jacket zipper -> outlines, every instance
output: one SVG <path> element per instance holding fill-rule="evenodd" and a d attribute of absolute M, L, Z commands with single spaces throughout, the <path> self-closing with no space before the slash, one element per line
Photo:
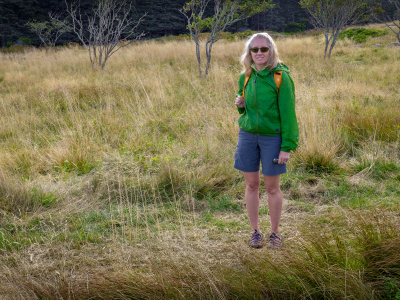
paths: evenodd
<path fill-rule="evenodd" d="M 256 112 L 256 132 L 257 136 L 259 134 L 258 127 L 258 116 L 259 112 L 258 114 L 257 99 L 257 92 L 256 83 L 258 75 L 258 72 L 256 72 L 256 76 L 254 80 L 254 95 L 256 96 L 254 96 Z"/>

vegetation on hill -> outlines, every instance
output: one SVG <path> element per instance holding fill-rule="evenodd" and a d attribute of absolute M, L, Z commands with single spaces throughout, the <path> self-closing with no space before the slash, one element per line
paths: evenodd
<path fill-rule="evenodd" d="M 50 21 L 48 16 L 49 12 L 66 16 L 66 6 L 64 1 L 46 1 L 32 0 L 26 1 L 4 0 L 0 2 L 0 47 L 5 47 L 7 42 L 15 43 L 19 38 L 30 38 L 35 46 L 39 46 L 41 42 L 37 36 L 32 32 L 27 24 L 35 21 L 40 22 Z M 137 29 L 138 33 L 145 32 L 147 39 L 155 38 L 167 35 L 176 35 L 188 33 L 186 26 L 186 19 L 183 14 L 179 11 L 188 0 L 143 0 L 139 1 L 133 0 L 128 0 L 128 3 L 132 4 L 133 10 L 133 19 L 137 19 L 147 13 L 146 17 Z M 301 23 L 308 25 L 306 12 L 302 10 L 297 0 L 280 0 L 275 6 L 273 10 L 261 13 L 240 22 L 230 29 L 233 32 L 248 30 L 262 30 L 266 29 L 276 31 L 282 31 L 286 24 L 293 22 Z M 80 5 L 82 14 L 92 15 L 93 0 L 81 0 Z M 59 45 L 66 44 L 69 42 L 79 42 L 76 36 L 71 33 L 62 36 L 59 41 Z M 213 9 L 211 2 L 205 16 L 213 15 Z M 71 4 L 74 1 L 66 1 Z"/>

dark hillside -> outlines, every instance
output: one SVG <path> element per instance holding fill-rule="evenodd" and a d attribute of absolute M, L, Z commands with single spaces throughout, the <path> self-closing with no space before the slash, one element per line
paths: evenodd
<path fill-rule="evenodd" d="M 56 1 L 44 0 L 0 0 L 0 46 L 4 47 L 8 41 L 14 43 L 21 38 L 27 38 L 31 39 L 33 45 L 39 45 L 40 42 L 36 35 L 32 33 L 26 24 L 27 22 L 38 21 L 40 22 L 49 20 L 48 14 L 51 12 L 66 16 L 66 6 L 64 1 L 60 0 Z M 133 7 L 132 12 L 133 16 L 137 18 L 146 13 L 148 14 L 138 28 L 138 32 L 145 32 L 148 39 L 168 35 L 177 35 L 187 33 L 186 26 L 186 18 L 178 11 L 187 0 L 127 0 Z M 284 31 L 291 32 L 311 28 L 307 20 L 308 16 L 307 12 L 301 8 L 297 0 L 275 0 L 275 7 L 271 10 L 256 15 L 248 19 L 237 23 L 229 29 L 233 32 L 248 30 L 264 30 L 281 32 Z M 94 0 L 80 0 L 82 14 L 90 14 Z M 59 41 L 60 45 L 73 41 L 77 42 L 76 37 L 72 34 L 66 34 Z M 389 1 L 378 0 L 382 3 L 382 7 L 392 15 L 395 9 L 386 3 Z M 211 4 L 208 13 L 212 14 L 213 10 Z"/>

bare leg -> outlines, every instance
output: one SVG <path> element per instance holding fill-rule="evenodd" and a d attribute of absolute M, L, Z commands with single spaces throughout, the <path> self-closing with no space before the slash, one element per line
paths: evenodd
<path fill-rule="evenodd" d="M 256 230 L 260 232 L 258 223 L 259 207 L 259 196 L 260 176 L 259 172 L 243 172 L 244 174 L 246 186 L 245 194 L 245 198 L 246 206 L 251 225 L 253 231 Z"/>
<path fill-rule="evenodd" d="M 264 176 L 264 180 L 265 186 L 267 190 L 268 196 L 268 203 L 271 221 L 271 233 L 279 234 L 279 223 L 281 218 L 282 208 L 283 197 L 282 193 L 280 189 L 280 174 L 275 176 Z"/>

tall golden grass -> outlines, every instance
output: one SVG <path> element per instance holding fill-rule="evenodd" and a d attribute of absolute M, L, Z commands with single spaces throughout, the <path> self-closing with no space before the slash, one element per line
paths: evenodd
<path fill-rule="evenodd" d="M 286 201 L 281 225 L 287 243 L 282 251 L 249 251 L 246 246 L 249 230 L 243 202 L 243 176 L 232 167 L 238 129 L 238 114 L 234 102 L 241 67 L 238 61 L 245 41 L 220 41 L 213 47 L 212 68 L 206 81 L 199 79 L 193 44 L 189 41 L 141 42 L 122 49 L 111 57 L 103 71 L 92 69 L 86 51 L 78 47 L 58 49 L 51 53 L 36 49 L 17 54 L 0 54 L 0 295 L 6 299 L 174 299 L 182 298 L 231 299 L 370 299 L 399 276 L 399 264 L 395 249 L 400 245 L 394 230 L 399 223 L 396 181 L 400 180 L 399 134 L 400 130 L 399 76 L 400 52 L 390 45 L 391 36 L 375 38 L 357 48 L 350 40 L 339 41 L 329 62 L 323 60 L 323 40 L 321 34 L 276 38 L 283 62 L 289 66 L 296 86 L 297 112 L 300 128 L 300 147 L 292 155 L 288 174 L 282 178 Z M 376 198 L 380 190 L 386 202 L 371 202 L 354 210 L 366 194 Z M 351 204 L 342 205 L 340 195 L 353 188 L 357 188 Z M 265 203 L 261 209 L 263 229 L 269 227 Z M 376 256 L 380 250 L 386 256 Z"/>

